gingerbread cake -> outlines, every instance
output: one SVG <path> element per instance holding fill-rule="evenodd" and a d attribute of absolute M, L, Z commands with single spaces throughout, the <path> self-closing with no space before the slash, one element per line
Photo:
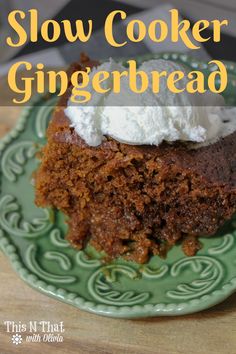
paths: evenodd
<path fill-rule="evenodd" d="M 214 235 L 220 226 L 236 212 L 236 131 L 212 144 L 196 148 L 185 142 L 176 142 L 171 144 L 164 142 L 158 146 L 138 146 L 121 143 L 108 136 L 103 141 L 98 147 L 91 147 L 76 133 L 64 111 L 71 91 L 70 87 L 56 109 L 47 131 L 47 143 L 41 153 L 41 164 L 36 174 L 36 204 L 41 207 L 53 207 L 59 209 L 68 216 L 69 230 L 67 238 L 77 249 L 82 249 L 89 243 L 97 249 L 104 251 L 108 257 L 113 258 L 121 256 L 143 264 L 153 255 L 165 255 L 170 247 L 181 241 L 185 255 L 193 256 L 200 247 L 197 237 Z M 86 58 L 74 66 L 70 70 L 77 70 L 89 65 L 97 65 Z"/>

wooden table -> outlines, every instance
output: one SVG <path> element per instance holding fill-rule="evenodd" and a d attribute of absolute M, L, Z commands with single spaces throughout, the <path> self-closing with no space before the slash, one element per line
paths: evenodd
<path fill-rule="evenodd" d="M 48 353 L 69 353 L 86 354 L 90 353 L 141 354 L 148 353 L 159 354 L 236 354 L 236 293 L 223 303 L 207 311 L 190 316 L 158 318 L 142 320 L 119 320 L 100 317 L 84 312 L 45 296 L 33 290 L 21 281 L 11 268 L 8 261 L 2 253 L 0 256 L 0 354 L 23 353 L 37 354 Z M 58 322 L 63 321 L 65 329 L 63 343 L 23 343 L 17 347 L 12 344 L 10 334 L 6 332 L 3 322 L 7 320 L 25 323 L 32 321 L 45 321 Z M 19 108 L 1 108 L 0 117 L 0 133 L 1 137 L 14 124 L 19 114 Z"/>

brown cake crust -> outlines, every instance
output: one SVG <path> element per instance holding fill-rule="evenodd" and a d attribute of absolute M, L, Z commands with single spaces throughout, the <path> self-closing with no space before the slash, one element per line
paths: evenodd
<path fill-rule="evenodd" d="M 110 258 L 121 256 L 143 263 L 147 261 L 150 255 L 157 254 L 162 255 L 179 240 L 183 241 L 184 252 L 192 256 L 200 246 L 196 237 L 213 235 L 217 230 L 236 210 L 236 132 L 211 145 L 196 149 L 190 148 L 188 144 L 178 142 L 171 145 L 164 143 L 157 147 L 151 146 L 133 146 L 120 143 L 108 137 L 96 148 L 88 146 L 74 131 L 65 115 L 64 111 L 70 92 L 70 88 L 56 109 L 47 133 L 48 141 L 42 152 L 42 163 L 36 174 L 36 204 L 41 207 L 52 206 L 61 210 L 69 217 L 69 231 L 68 238 L 77 248 L 82 248 L 89 242 L 99 250 L 104 250 Z M 82 63 L 74 65 L 72 70 L 78 70 L 88 65 L 97 65 L 84 56 Z"/>

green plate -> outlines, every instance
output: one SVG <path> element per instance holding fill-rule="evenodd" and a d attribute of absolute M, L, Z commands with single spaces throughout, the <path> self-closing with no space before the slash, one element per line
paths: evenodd
<path fill-rule="evenodd" d="M 64 216 L 55 210 L 39 209 L 34 204 L 34 191 L 32 175 L 38 164 L 35 154 L 38 149 L 45 144 L 45 131 L 57 98 L 51 96 L 46 103 L 37 98 L 32 106 L 24 110 L 15 129 L 0 142 L 1 173 L 0 178 L 1 187 L 0 196 L 0 246 L 21 278 L 34 288 L 48 295 L 84 310 L 107 316 L 125 318 L 188 314 L 208 308 L 222 301 L 236 290 L 236 218 L 230 221 L 213 238 L 202 238 L 203 247 L 196 256 L 189 258 L 184 255 L 179 245 L 173 247 L 164 261 L 155 255 L 147 265 L 140 265 L 120 259 L 108 264 L 103 264 L 100 255 L 90 248 L 79 252 L 72 248 L 64 238 L 66 231 Z M 166 53 L 157 57 L 180 61 L 191 68 L 207 71 L 207 65 L 185 55 Z M 229 72 L 230 80 L 226 94 L 227 101 L 231 104 L 235 104 L 234 92 L 236 79 L 236 64 L 226 63 Z"/>

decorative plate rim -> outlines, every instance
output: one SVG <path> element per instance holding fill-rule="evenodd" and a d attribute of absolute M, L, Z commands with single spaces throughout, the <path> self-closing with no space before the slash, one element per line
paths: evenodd
<path fill-rule="evenodd" d="M 0 229 L 0 248 L 9 259 L 13 268 L 20 276 L 20 278 L 33 288 L 47 295 L 85 311 L 109 317 L 124 318 L 140 318 L 160 316 L 170 316 L 191 314 L 197 312 L 210 308 L 223 301 L 236 291 L 236 276 L 219 290 L 215 290 L 211 294 L 203 295 L 202 297 L 178 304 L 172 303 L 168 304 L 160 303 L 155 305 L 151 304 L 128 306 L 117 306 L 101 304 L 98 304 L 92 301 L 87 301 L 83 298 L 78 296 L 77 294 L 71 293 L 65 290 L 51 285 L 46 282 L 41 280 L 33 273 L 26 268 L 17 253 L 16 248 L 3 233 Z"/>
<path fill-rule="evenodd" d="M 204 295 L 198 298 L 183 302 L 178 304 L 172 303 L 167 304 L 163 303 L 138 305 L 124 306 L 119 306 L 99 304 L 94 301 L 88 301 L 76 294 L 50 284 L 42 280 L 27 268 L 21 260 L 20 256 L 17 252 L 17 248 L 9 239 L 7 235 L 5 235 L 4 230 L 0 228 L 0 248 L 9 259 L 13 268 L 20 276 L 20 278 L 33 288 L 49 296 L 88 312 L 109 317 L 122 318 L 140 318 L 160 316 L 172 316 L 189 314 L 204 310 L 213 306 L 223 301 L 236 291 L 236 277 L 234 277 L 220 289 L 218 289 L 209 294 Z M 24 107 L 20 115 L 16 126 L 6 135 L 0 141 L 0 158 L 5 147 L 11 143 L 24 130 L 27 117 L 33 108 L 33 104 L 40 100 L 40 96 L 36 95 L 31 101 L 31 106 Z M 160 53 L 151 57 L 180 60 L 188 62 L 193 60 L 195 67 L 200 66 L 206 63 L 185 54 L 175 53 Z M 232 72 L 236 75 L 236 63 L 230 62 L 225 62 Z M 151 55 L 147 55 L 142 58 L 147 58 Z"/>

